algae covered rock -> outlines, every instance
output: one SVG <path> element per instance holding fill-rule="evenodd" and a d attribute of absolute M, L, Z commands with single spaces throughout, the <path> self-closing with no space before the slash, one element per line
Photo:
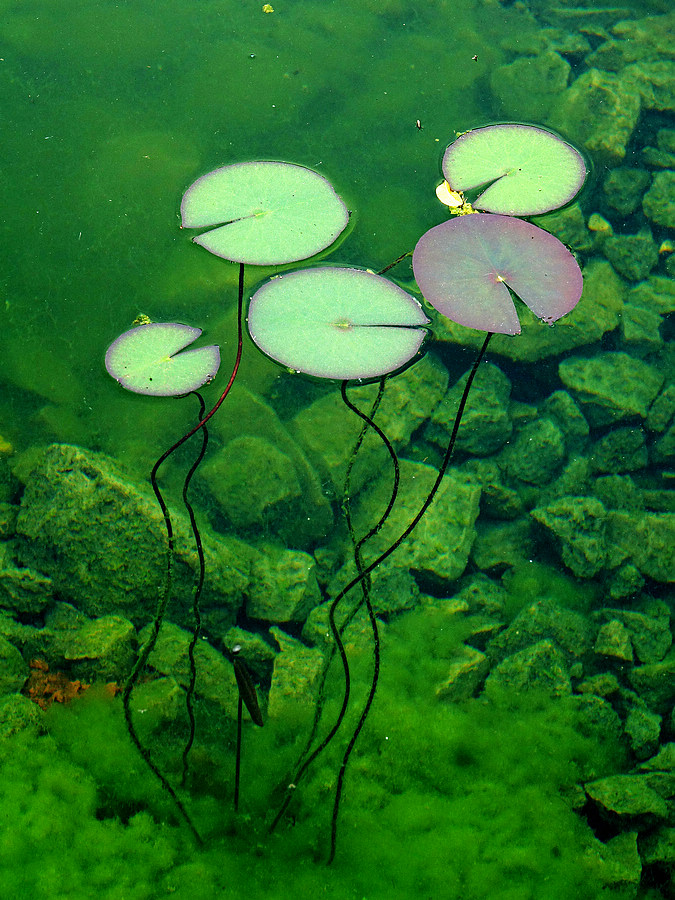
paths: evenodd
<path fill-rule="evenodd" d="M 500 458 L 510 478 L 536 485 L 547 485 L 559 472 L 565 457 L 565 441 L 561 429 L 551 419 L 544 417 L 528 423 L 518 431 L 515 437 L 504 451 Z"/>
<path fill-rule="evenodd" d="M 604 506 L 597 498 L 565 496 L 546 506 L 534 509 L 531 514 L 556 540 L 560 548 L 563 561 L 577 577 L 590 578 L 597 574 L 605 565 L 607 553 L 605 535 L 605 522 L 607 514 Z"/>
<path fill-rule="evenodd" d="M 590 460 L 593 470 L 597 472 L 619 473 L 623 472 L 638 471 L 646 467 L 648 460 L 648 454 L 645 435 L 642 429 L 638 427 L 624 427 L 611 430 L 592 445 L 590 449 Z"/>
<path fill-rule="evenodd" d="M 628 234 L 612 235 L 606 238 L 603 245 L 603 253 L 618 273 L 630 281 L 638 282 L 644 280 L 656 266 L 659 260 L 658 248 L 649 229 L 645 227 L 636 234 Z"/>
<path fill-rule="evenodd" d="M 287 634 L 277 627 L 273 627 L 269 631 L 279 645 L 280 651 L 275 658 L 269 697 L 268 712 L 270 719 L 282 719 L 301 707 L 308 711 L 312 710 L 316 701 L 316 697 L 320 675 L 323 667 L 323 654 L 317 649 L 308 647 L 298 640 Z"/>
<path fill-rule="evenodd" d="M 503 113 L 510 119 L 528 121 L 542 120 L 548 113 L 552 105 L 559 95 L 567 86 L 572 66 L 559 54 L 549 49 L 535 56 L 521 57 L 508 64 L 497 67 L 492 71 L 490 82 L 492 92 L 499 102 Z"/>
<path fill-rule="evenodd" d="M 236 718 L 237 712 L 238 692 L 232 665 L 225 656 L 204 640 L 199 640 L 194 649 L 194 653 L 197 676 L 195 690 L 197 697 L 213 702 L 224 711 L 229 718 Z M 148 666 L 160 674 L 175 680 L 184 691 L 190 683 L 191 675 L 188 651 L 193 636 L 191 632 L 165 621 L 162 625 L 155 647 L 148 661 Z M 149 636 L 153 625 L 148 625 L 138 635 L 142 644 Z"/>
<path fill-rule="evenodd" d="M 675 172 L 671 171 L 655 173 L 652 185 L 644 197 L 642 204 L 645 215 L 650 219 L 660 225 L 671 228 L 675 228 Z"/>
<path fill-rule="evenodd" d="M 59 655 L 69 664 L 69 669 L 73 676 L 84 681 L 92 681 L 98 679 L 108 681 L 123 681 L 131 671 L 135 656 L 136 634 L 131 622 L 119 616 L 109 615 L 84 622 L 80 628 L 62 632 L 58 648 Z"/>
<path fill-rule="evenodd" d="M 32 615 L 43 612 L 53 601 L 53 587 L 51 579 L 29 568 L 2 567 L 0 571 L 0 607 L 10 610 L 19 615 Z"/>
<path fill-rule="evenodd" d="M 598 354 L 588 359 L 574 357 L 561 362 L 558 369 L 561 380 L 576 398 L 589 422 L 596 426 L 607 425 L 637 416 L 646 418 L 651 404 L 657 395 L 663 382 L 663 375 L 654 367 L 625 353 L 612 351 Z"/>
<path fill-rule="evenodd" d="M 292 431 L 317 470 L 333 486 L 336 495 L 342 497 L 347 467 L 363 424 L 362 420 L 346 407 L 337 390 L 318 399 L 297 414 L 292 421 Z M 413 432 L 430 417 L 447 389 L 448 375 L 443 365 L 431 355 L 427 356 L 389 381 L 376 414 L 376 421 L 397 449 L 408 443 Z M 366 434 L 351 471 L 351 487 L 354 492 L 371 480 L 389 458 L 382 441 L 369 429 Z M 349 390 L 348 396 L 357 407 L 369 413 L 377 394 L 377 385 L 370 385 Z"/>
<path fill-rule="evenodd" d="M 649 708 L 663 715 L 668 715 L 672 710 L 675 703 L 675 652 L 673 650 L 661 661 L 634 667 L 628 674 L 629 680 L 633 689 L 645 702 Z"/>
<path fill-rule="evenodd" d="M 489 455 L 501 447 L 511 437 L 512 427 L 509 415 L 509 405 L 511 385 L 507 376 L 494 364 L 489 363 L 479 368 L 472 386 L 457 436 L 457 449 L 480 456 Z M 449 391 L 436 408 L 424 435 L 434 443 L 444 448 L 448 443 L 454 424 L 456 411 L 468 376 L 467 372 Z"/>
<path fill-rule="evenodd" d="M 599 779 L 585 784 L 585 789 L 589 797 L 603 814 L 611 818 L 628 819 L 639 828 L 646 828 L 667 817 L 668 809 L 667 804 L 663 797 L 650 786 L 648 778 L 643 775 L 618 774 Z"/>
<path fill-rule="evenodd" d="M 219 452 L 203 463 L 199 470 L 200 476 L 208 485 L 210 493 L 218 502 L 231 524 L 237 529 L 260 528 L 265 524 L 273 527 L 277 519 L 282 521 L 293 511 L 293 505 L 301 496 L 300 484 L 291 459 L 270 442 L 257 436 L 242 436 L 231 441 Z"/>
<path fill-rule="evenodd" d="M 471 559 L 480 570 L 500 570 L 507 566 L 517 566 L 532 558 L 535 552 L 535 545 L 531 522 L 525 517 L 513 521 L 499 522 L 479 520 L 476 524 L 477 536 L 471 551 Z"/>
<path fill-rule="evenodd" d="M 145 622 L 153 615 L 166 579 L 166 531 L 161 509 L 145 485 L 139 486 L 126 476 L 108 456 L 72 446 L 53 444 L 41 452 L 27 478 L 17 526 L 17 552 L 22 561 L 51 578 L 55 590 L 92 618 L 116 613 L 136 622 Z M 217 607 L 220 616 L 233 622 L 249 580 L 250 563 L 255 552 L 236 539 L 214 540 L 207 532 L 202 537 L 208 575 L 202 598 L 203 607 Z M 173 595 L 189 599 L 193 591 L 199 562 L 185 514 L 173 512 L 175 551 L 173 571 Z"/>
<path fill-rule="evenodd" d="M 560 390 L 553 393 L 547 398 L 541 411 L 556 423 L 564 435 L 566 447 L 571 450 L 575 450 L 585 445 L 589 432 L 589 425 L 578 405 L 567 391 Z"/>
<path fill-rule="evenodd" d="M 325 535 L 333 524 L 333 513 L 320 479 L 301 448 L 272 407 L 256 394 L 238 383 L 228 398 L 228 416 L 214 416 L 212 428 L 222 444 L 222 450 L 215 454 L 210 453 L 198 471 L 232 526 L 255 530 L 269 527 L 294 546 L 301 546 Z M 228 472 L 228 462 L 235 468 Z"/>
<path fill-rule="evenodd" d="M 551 126 L 562 131 L 575 143 L 583 147 L 605 162 L 620 161 L 625 157 L 627 145 L 637 124 L 641 106 L 640 94 L 631 79 L 592 67 L 573 82 L 553 108 L 547 122 Z"/>
<path fill-rule="evenodd" d="M 492 669 L 486 681 L 486 692 L 521 692 L 533 690 L 544 692 L 554 697 L 571 695 L 571 685 L 564 655 L 550 640 L 542 640 L 523 649 L 506 658 Z"/>
<path fill-rule="evenodd" d="M 543 640 L 550 641 L 571 659 L 582 657 L 590 649 L 592 641 L 592 633 L 590 625 L 584 617 L 575 611 L 565 608 L 549 597 L 545 597 L 523 607 L 508 626 L 489 643 L 488 654 L 492 660 L 501 659 Z"/>
<path fill-rule="evenodd" d="M 645 169 L 617 166 L 608 173 L 603 182 L 603 191 L 608 205 L 625 216 L 635 211 L 639 207 L 644 193 L 650 183 L 650 173 Z"/>
<path fill-rule="evenodd" d="M 382 568 L 400 568 L 418 573 L 437 584 L 458 579 L 465 570 L 476 533 L 475 524 L 479 510 L 480 487 L 456 470 L 450 469 L 442 480 L 433 502 L 419 524 L 383 564 Z M 368 543 L 368 555 L 375 557 L 389 547 L 404 531 L 422 506 L 438 474 L 436 469 L 425 464 L 402 459 L 400 463 L 400 484 L 397 502 L 385 525 Z M 359 496 L 354 518 L 357 534 L 366 534 L 385 510 L 391 494 L 391 475 L 385 474 Z"/>
<path fill-rule="evenodd" d="M 29 668 L 18 649 L 5 638 L 0 636 L 0 695 L 11 694 L 21 690 L 29 674 Z"/>
<path fill-rule="evenodd" d="M 485 654 L 471 647 L 467 646 L 461 649 L 461 655 L 450 662 L 447 675 L 443 682 L 437 685 L 435 692 L 438 699 L 453 702 L 459 702 L 467 700 L 475 694 L 488 672 L 489 668 L 489 662 Z"/>
<path fill-rule="evenodd" d="M 596 653 L 624 662 L 633 662 L 633 654 L 629 634 L 622 622 L 614 619 L 603 624 L 599 630 L 594 647 Z"/>
<path fill-rule="evenodd" d="M 268 545 L 254 563 L 252 569 L 252 581 L 248 591 L 246 606 L 246 613 L 252 619 L 283 623 L 293 622 L 302 623 L 312 609 L 320 603 L 322 599 L 315 573 L 316 564 L 314 558 L 305 552 L 276 547 Z"/>
<path fill-rule="evenodd" d="M 675 513 L 636 512 L 616 510 L 608 512 L 607 521 L 607 540 L 608 550 L 617 564 L 628 559 L 634 564 L 641 574 L 659 582 L 668 583 L 675 581 Z"/>

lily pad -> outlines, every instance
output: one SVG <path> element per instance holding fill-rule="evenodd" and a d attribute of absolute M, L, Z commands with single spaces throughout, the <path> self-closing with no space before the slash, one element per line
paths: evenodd
<path fill-rule="evenodd" d="M 180 396 L 197 389 L 215 377 L 220 363 L 219 348 L 214 345 L 184 350 L 202 334 L 201 329 L 175 323 L 149 323 L 134 328 L 124 333 L 111 344 L 106 352 L 105 363 L 108 373 L 128 390 L 138 393 L 156 396 Z"/>
<path fill-rule="evenodd" d="M 348 224 L 349 216 L 346 206 L 325 178 L 312 170 L 299 165 L 269 161 L 254 161 L 221 167 L 201 177 L 188 188 L 181 203 L 182 228 L 213 228 L 193 238 L 194 242 L 218 256 L 236 262 L 257 265 L 277 265 L 309 258 L 332 244 Z"/>
<path fill-rule="evenodd" d="M 542 320 L 550 324 L 574 308 L 580 298 L 583 285 L 582 273 L 573 255 L 556 237 L 532 224 L 509 216 L 482 214 L 469 214 L 449 220 L 427 231 L 418 242 L 413 254 L 413 269 L 417 283 L 425 298 L 444 316 L 462 325 L 486 331 L 515 335 L 521 330 L 516 309 L 509 288 Z"/>
<path fill-rule="evenodd" d="M 464 133 L 446 149 L 442 164 L 443 174 L 452 190 L 465 192 L 486 186 L 473 203 L 475 209 L 509 215 L 535 215 L 556 209 L 570 202 L 581 188 L 588 173 L 583 156 L 573 147 L 552 132 L 532 126 L 513 124 L 502 124 L 477 129 Z"/>
<path fill-rule="evenodd" d="M 293 272 L 274 277 L 257 290 L 250 302 L 247 322 L 250 336 L 262 352 L 291 369 L 316 377 L 340 380 L 362 380 L 375 378 L 402 368 L 417 354 L 427 333 L 428 320 L 417 300 L 389 280 L 367 270 L 347 267 L 320 267 Z"/>

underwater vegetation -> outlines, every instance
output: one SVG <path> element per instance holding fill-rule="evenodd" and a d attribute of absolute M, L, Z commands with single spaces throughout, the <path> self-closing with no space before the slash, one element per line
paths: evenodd
<path fill-rule="evenodd" d="M 8 114 L 3 159 L 10 173 L 1 224 L 6 239 L 0 348 L 0 883 L 12 896 L 192 897 L 619 897 L 661 900 L 675 895 L 675 670 L 671 626 L 675 577 L 673 293 L 673 14 L 664 0 L 623 3 L 469 0 L 409 6 L 397 0 L 295 3 L 253 8 L 220 0 L 128 4 L 8 0 L 0 94 Z M 100 350 L 138 317 L 108 351 L 109 369 L 130 392 L 104 376 Z M 523 137 L 534 133 L 569 158 L 557 161 Z M 435 199 L 432 162 L 448 141 Z M 530 201 L 557 189 L 553 212 Z M 572 198 L 584 166 L 593 170 L 583 193 Z"/>

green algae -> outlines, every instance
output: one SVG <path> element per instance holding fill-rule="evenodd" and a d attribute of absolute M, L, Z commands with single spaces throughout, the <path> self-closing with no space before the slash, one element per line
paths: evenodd
<path fill-rule="evenodd" d="M 587 612 L 592 606 L 598 594 L 597 588 L 591 583 L 583 583 L 551 566 L 530 560 L 510 569 L 503 579 L 507 592 L 504 614 L 507 621 L 511 621 L 519 611 L 531 604 L 546 598 L 553 599 L 559 606 L 580 612 Z"/>
<path fill-rule="evenodd" d="M 589 861 L 594 839 L 590 828 L 565 799 L 577 782 L 615 772 L 622 756 L 610 738 L 582 723 L 574 703 L 542 696 L 498 695 L 457 704 L 438 701 L 435 688 L 467 635 L 468 622 L 451 614 L 442 603 L 400 616 L 384 633 L 382 678 L 373 711 L 350 765 L 341 813 L 337 859 L 329 869 L 324 864 L 336 767 L 332 751 L 319 760 L 278 831 L 269 837 L 262 822 L 266 811 L 276 806 L 279 792 L 309 723 L 305 712 L 245 733 L 243 816 L 231 813 L 232 726 L 202 732 L 194 755 L 191 792 L 182 794 L 206 842 L 199 848 L 173 818 L 173 811 L 126 736 L 119 702 L 98 691 L 65 708 L 51 708 L 45 735 L 29 728 L 0 745 L 0 803 L 4 812 L 0 845 L 0 877 L 8 895 L 78 899 L 93 896 L 145 900 L 172 893 L 182 898 L 315 896 L 377 900 L 460 895 L 467 900 L 526 898 L 595 898 L 601 889 Z M 150 746 L 164 764 L 179 742 L 178 729 L 171 728 Z M 362 652 L 354 665 L 354 691 L 364 693 L 370 653 Z M 178 781 L 175 760 L 171 777 Z"/>

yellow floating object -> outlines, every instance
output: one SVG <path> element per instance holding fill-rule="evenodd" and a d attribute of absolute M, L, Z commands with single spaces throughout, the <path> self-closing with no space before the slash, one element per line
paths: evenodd
<path fill-rule="evenodd" d="M 672 253 L 675 249 L 675 244 L 670 240 L 664 240 L 659 248 L 659 254 Z"/>
<path fill-rule="evenodd" d="M 588 229 L 597 233 L 609 235 L 613 234 L 613 229 L 611 225 L 604 217 L 597 213 L 593 213 L 588 220 Z"/>
<path fill-rule="evenodd" d="M 462 193 L 451 189 L 447 181 L 443 181 L 436 189 L 436 195 L 440 202 L 451 208 L 456 208 L 461 207 L 464 203 L 464 198 Z"/>
<path fill-rule="evenodd" d="M 274 11 L 273 7 L 269 4 L 264 4 L 262 8 L 262 11 L 267 14 L 271 13 L 275 12 Z"/>

